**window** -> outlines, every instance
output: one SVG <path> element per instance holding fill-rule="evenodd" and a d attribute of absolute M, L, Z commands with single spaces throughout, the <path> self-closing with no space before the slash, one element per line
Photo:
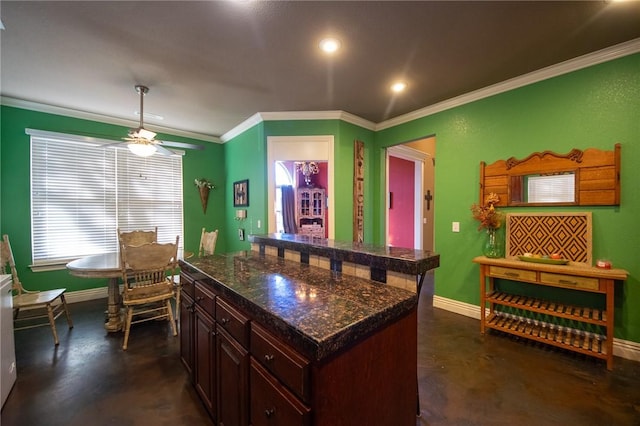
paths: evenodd
<path fill-rule="evenodd" d="M 113 141 L 102 141 L 91 138 L 27 129 L 27 133 L 31 136 L 31 209 L 32 261 L 34 266 L 57 265 L 82 256 L 117 251 L 117 228 L 125 230 L 158 228 L 158 242 L 172 242 L 178 234 L 182 243 L 183 237 L 182 174 L 182 157 L 178 155 L 172 156 L 154 155 L 150 157 L 137 157 L 126 149 L 109 146 Z"/>
<path fill-rule="evenodd" d="M 285 185 L 293 185 L 293 179 L 289 170 L 284 162 L 276 161 L 275 164 L 275 184 L 276 182 L 275 200 L 276 230 L 276 232 L 283 233 L 284 229 L 282 207 L 282 194 L 281 187 Z"/>
<path fill-rule="evenodd" d="M 530 176 L 527 177 L 527 189 L 528 193 L 527 202 L 532 203 L 575 202 L 575 175 L 571 173 L 569 174 Z"/>

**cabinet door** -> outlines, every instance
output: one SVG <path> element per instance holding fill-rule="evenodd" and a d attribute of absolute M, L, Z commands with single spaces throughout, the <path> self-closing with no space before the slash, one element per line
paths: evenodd
<path fill-rule="evenodd" d="M 309 216 L 311 213 L 311 203 L 309 191 L 300 191 L 300 195 L 299 206 L 300 216 Z"/>
<path fill-rule="evenodd" d="M 249 393 L 248 376 L 249 352 L 232 338 L 225 330 L 218 326 L 216 350 L 217 354 L 218 402 L 218 426 L 245 426 L 249 424 L 248 391 Z"/>
<path fill-rule="evenodd" d="M 315 216 L 322 216 L 323 214 L 324 191 L 314 191 L 312 195 L 313 197 L 313 213 L 311 213 Z"/>
<path fill-rule="evenodd" d="M 212 318 L 198 307 L 196 307 L 194 321 L 194 332 L 195 340 L 194 350 L 195 362 L 194 383 L 196 390 L 200 396 L 211 416 L 215 418 L 216 412 L 215 377 L 215 357 L 216 353 L 215 348 L 215 326 Z"/>
<path fill-rule="evenodd" d="M 252 426 L 308 426 L 311 422 L 311 410 L 301 402 L 290 392 L 283 386 L 266 370 L 253 358 L 251 360 L 251 418 Z"/>
<path fill-rule="evenodd" d="M 194 328 L 193 324 L 194 318 L 194 302 L 188 294 L 184 292 L 182 292 L 180 300 L 180 315 L 179 319 L 180 333 L 180 357 L 182 362 L 186 368 L 190 378 L 193 382 L 194 358 Z"/>

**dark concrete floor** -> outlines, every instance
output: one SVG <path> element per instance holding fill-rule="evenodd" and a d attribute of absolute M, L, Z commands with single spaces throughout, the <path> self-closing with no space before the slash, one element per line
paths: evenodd
<path fill-rule="evenodd" d="M 640 363 L 616 358 L 613 372 L 606 371 L 605 362 L 492 333 L 481 337 L 478 321 L 431 307 L 433 283 L 427 280 L 420 300 L 418 362 L 421 414 L 416 425 L 640 425 Z M 55 350 L 47 327 L 16 332 L 16 352 L 18 364 L 18 380 L 1 413 L 2 426 L 77 425 L 173 425 L 210 425 L 211 421 L 199 401 L 178 358 L 179 340 L 171 336 L 166 322 L 151 322 L 133 327 L 128 351 L 122 352 L 122 334 L 107 335 L 102 326 L 106 299 L 71 304 L 75 328 L 69 332 L 61 319 L 59 323 L 60 346 Z"/>

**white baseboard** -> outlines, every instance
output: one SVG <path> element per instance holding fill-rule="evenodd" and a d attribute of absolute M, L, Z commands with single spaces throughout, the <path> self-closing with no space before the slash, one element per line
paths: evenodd
<path fill-rule="evenodd" d="M 441 297 L 441 296 L 433 295 L 433 306 L 444 310 L 462 315 L 476 319 L 480 320 L 480 313 L 479 306 Z"/>
<path fill-rule="evenodd" d="M 636 342 L 619 339 L 614 339 L 613 346 L 613 351 L 614 355 L 623 358 L 635 361 L 640 361 L 640 343 Z"/>
<path fill-rule="evenodd" d="M 434 295 L 433 298 L 433 306 L 437 308 L 479 320 L 480 318 L 480 307 L 476 305 L 466 303 Z M 640 343 L 638 342 L 628 341 L 614 338 L 613 347 L 613 352 L 615 356 L 635 361 L 640 361 Z"/>

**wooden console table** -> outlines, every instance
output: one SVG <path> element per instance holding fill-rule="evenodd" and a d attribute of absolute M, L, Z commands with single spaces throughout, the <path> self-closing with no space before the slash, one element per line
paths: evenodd
<path fill-rule="evenodd" d="M 567 265 L 561 265 L 527 262 L 516 259 L 496 259 L 480 256 L 472 260 L 480 265 L 481 331 L 483 335 L 487 328 L 497 330 L 558 347 L 606 360 L 608 369 L 612 370 L 613 362 L 614 314 L 614 282 L 626 280 L 628 272 L 621 269 L 601 269 L 574 262 Z M 606 308 L 602 310 L 586 306 L 570 305 L 497 290 L 494 283 L 494 278 L 517 281 L 538 285 L 549 286 L 601 294 L 606 298 Z M 592 333 L 563 326 L 563 319 L 583 324 L 591 324 L 606 331 L 604 335 L 597 333 Z M 537 313 L 549 318 L 553 318 L 553 322 L 544 322 L 531 318 Z M 508 309 L 533 314 L 529 316 L 514 315 L 506 312 Z"/>

